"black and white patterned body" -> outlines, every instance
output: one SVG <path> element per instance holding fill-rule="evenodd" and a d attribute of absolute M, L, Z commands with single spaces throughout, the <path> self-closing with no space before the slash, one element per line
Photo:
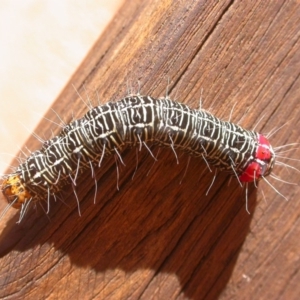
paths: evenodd
<path fill-rule="evenodd" d="M 58 136 L 46 142 L 41 150 L 33 152 L 24 163 L 20 165 L 16 171 L 24 185 L 36 199 L 47 197 L 48 193 L 52 194 L 60 191 L 63 186 L 71 182 L 77 173 L 85 169 L 91 168 L 91 164 L 96 165 L 105 156 L 115 153 L 119 153 L 127 146 L 136 146 L 143 142 L 150 145 L 155 144 L 185 151 L 191 155 L 204 157 L 210 165 L 214 166 L 221 170 L 225 170 L 241 174 L 249 162 L 254 157 L 258 144 L 258 136 L 256 132 L 246 130 L 239 126 L 229 122 L 222 121 L 205 111 L 192 109 L 185 105 L 166 98 L 156 99 L 149 96 L 129 96 L 117 102 L 107 104 L 93 108 L 82 118 L 67 125 Z"/>

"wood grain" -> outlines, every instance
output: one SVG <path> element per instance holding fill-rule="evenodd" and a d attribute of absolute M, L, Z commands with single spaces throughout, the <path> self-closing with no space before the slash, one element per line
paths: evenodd
<path fill-rule="evenodd" d="M 116 170 L 114 158 L 108 159 L 97 173 L 98 196 L 94 205 L 94 182 L 89 171 L 81 177 L 76 190 L 80 200 L 81 218 L 71 188 L 67 187 L 62 196 L 65 203 L 52 203 L 48 219 L 40 208 L 30 211 L 22 224 L 16 225 L 19 216 L 12 210 L 1 220 L 0 263 L 0 297 L 7 299 L 277 299 L 297 299 L 300 293 L 300 241 L 300 208 L 298 202 L 299 187 L 270 179 L 274 186 L 289 199 L 288 203 L 264 182 L 249 189 L 249 216 L 245 209 L 245 193 L 234 179 L 229 183 L 227 174 L 219 174 L 207 196 L 206 192 L 213 178 L 201 160 L 192 158 L 186 175 L 180 185 L 189 157 L 182 155 L 178 166 L 171 150 L 163 150 L 158 154 L 159 161 L 153 165 L 153 160 L 145 148 L 139 155 L 139 166 L 132 181 L 136 162 L 135 149 L 128 149 L 121 155 L 127 167 L 122 167 L 119 180 L 120 190 L 116 190 Z M 53 109 L 67 122 L 84 114 L 88 109 L 73 89 L 72 83 L 87 100 L 85 89 L 94 100 L 96 90 L 102 103 L 119 99 L 130 91 L 157 96 L 165 95 L 167 86 L 170 97 L 198 108 L 202 89 L 203 106 L 224 119 L 228 119 L 233 106 L 232 121 L 241 121 L 244 127 L 251 128 L 261 119 L 257 128 L 262 134 L 286 124 L 271 137 L 272 145 L 277 146 L 299 141 L 300 45 L 300 5 L 295 1 L 150 1 L 141 0 L 126 2 L 79 68 L 55 103 Z M 274 173 L 286 180 L 299 183 L 299 172 L 276 166 Z M 59 132 L 59 128 L 42 119 L 35 133 L 43 137 Z M 35 150 L 41 146 L 33 136 L 25 143 Z M 292 158 L 299 158 L 299 149 L 284 154 Z M 49 111 L 45 117 L 55 119 L 53 112 Z M 297 168 L 299 161 L 286 161 Z"/>

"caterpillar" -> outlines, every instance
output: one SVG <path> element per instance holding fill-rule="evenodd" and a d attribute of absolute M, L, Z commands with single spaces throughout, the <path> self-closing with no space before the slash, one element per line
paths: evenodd
<path fill-rule="evenodd" d="M 41 149 L 31 153 L 24 162 L 19 165 L 13 173 L 4 176 L 1 188 L 3 195 L 8 203 L 5 212 L 11 207 L 20 209 L 20 222 L 28 208 L 31 204 L 45 201 L 49 202 L 50 197 L 54 197 L 65 185 L 70 184 L 76 185 L 77 176 L 87 169 L 92 169 L 96 166 L 100 167 L 104 157 L 114 155 L 122 162 L 120 153 L 127 147 L 145 147 L 152 153 L 148 145 L 155 144 L 166 147 L 171 147 L 178 161 L 176 150 L 181 150 L 192 156 L 200 157 L 205 160 L 206 164 L 227 172 L 236 177 L 241 186 L 250 182 L 256 183 L 260 180 L 271 174 L 275 163 L 275 153 L 267 137 L 254 131 L 248 130 L 228 121 L 222 121 L 205 110 L 201 109 L 193 109 L 186 105 L 172 100 L 168 97 L 156 98 L 139 95 L 130 95 L 118 101 L 97 106 L 91 109 L 80 119 L 76 120 L 65 126 L 58 135 L 43 143 Z M 75 195 L 79 206 L 78 199 L 74 188 Z"/>

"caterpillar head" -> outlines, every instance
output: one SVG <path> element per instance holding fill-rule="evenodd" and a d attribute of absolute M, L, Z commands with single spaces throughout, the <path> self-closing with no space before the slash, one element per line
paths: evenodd
<path fill-rule="evenodd" d="M 32 197 L 32 196 L 28 191 L 22 182 L 20 178 L 20 175 L 16 174 L 15 174 L 8 176 L 3 182 L 1 188 L 3 194 L 9 204 L 10 205 L 16 209 L 20 209 L 23 204 L 27 201 L 29 201 Z"/>
<path fill-rule="evenodd" d="M 273 149 L 270 143 L 266 137 L 258 133 L 258 145 L 254 157 L 248 164 L 245 169 L 239 177 L 241 182 L 254 182 L 259 180 L 264 177 L 268 176 L 271 173 L 275 163 L 275 154 Z"/>

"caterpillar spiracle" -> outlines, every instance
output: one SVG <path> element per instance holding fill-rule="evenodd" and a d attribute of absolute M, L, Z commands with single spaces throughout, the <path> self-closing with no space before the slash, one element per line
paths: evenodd
<path fill-rule="evenodd" d="M 104 157 L 114 154 L 120 158 L 120 153 L 125 147 L 144 146 L 150 151 L 147 145 L 157 144 L 161 146 L 171 147 L 175 154 L 177 149 L 182 150 L 192 156 L 203 158 L 208 165 L 229 172 L 236 177 L 240 184 L 252 182 L 256 183 L 271 173 L 275 163 L 275 153 L 267 138 L 261 134 L 241 127 L 228 121 L 223 121 L 202 109 L 193 109 L 186 105 L 172 100 L 168 97 L 160 98 L 154 98 L 149 96 L 131 95 L 116 102 L 110 102 L 104 105 L 97 106 L 88 111 L 83 118 L 76 120 L 65 126 L 59 134 L 44 143 L 41 149 L 33 152 L 10 174 L 4 175 L 1 190 L 8 203 L 5 212 L 11 207 L 20 209 L 19 223 L 30 205 L 42 201 L 47 201 L 49 206 L 50 197 L 55 196 L 65 185 L 76 182 L 77 177 L 83 170 L 92 168 L 96 165 L 100 167 Z"/>

